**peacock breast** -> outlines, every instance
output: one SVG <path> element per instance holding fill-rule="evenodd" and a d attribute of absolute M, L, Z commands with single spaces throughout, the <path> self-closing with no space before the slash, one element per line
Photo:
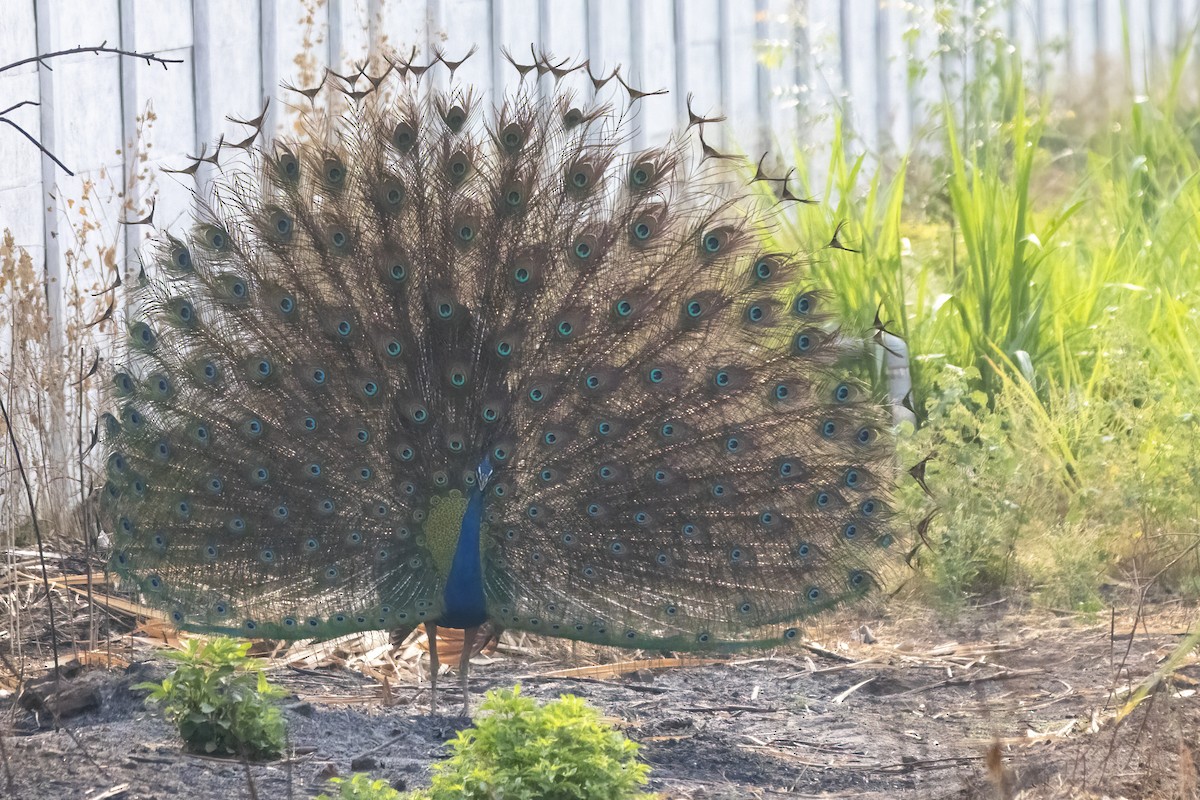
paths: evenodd
<path fill-rule="evenodd" d="M 436 495 L 430 498 L 427 515 L 423 528 L 425 544 L 437 573 L 444 581 L 449 578 L 462 531 L 463 521 L 469 506 L 469 498 L 456 488 L 443 495 Z"/>

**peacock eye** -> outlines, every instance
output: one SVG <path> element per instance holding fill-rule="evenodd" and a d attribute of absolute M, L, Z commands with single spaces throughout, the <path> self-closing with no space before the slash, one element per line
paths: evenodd
<path fill-rule="evenodd" d="M 645 160 L 634 165 L 629 174 L 629 178 L 630 182 L 635 189 L 640 190 L 644 189 L 649 186 L 655 177 L 656 169 L 651 161 Z"/>
<path fill-rule="evenodd" d="M 599 253 L 599 240 L 597 236 L 589 232 L 578 236 L 570 245 L 568 251 L 570 259 L 578 266 L 584 266 Z"/>
<path fill-rule="evenodd" d="M 339 187 L 343 184 L 345 176 L 345 169 L 341 162 L 336 159 L 327 159 L 324 164 L 323 169 L 323 173 L 326 183 L 332 187 Z"/>
<path fill-rule="evenodd" d="M 286 238 L 292 233 L 293 227 L 293 219 L 281 210 L 277 210 L 271 214 L 270 222 L 271 226 L 279 238 Z"/>
<path fill-rule="evenodd" d="M 449 163 L 449 173 L 453 181 L 457 182 L 463 179 L 467 174 L 470 163 L 465 154 L 458 152 L 453 155 Z"/>
<path fill-rule="evenodd" d="M 396 127 L 393 132 L 392 142 L 399 151 L 406 154 L 413 146 L 416 140 L 414 127 L 406 122 L 401 122 Z"/>
<path fill-rule="evenodd" d="M 510 152 L 514 152 L 520 149 L 524 143 L 525 137 L 525 133 L 520 124 L 514 122 L 506 125 L 502 132 L 502 141 L 506 149 Z"/>

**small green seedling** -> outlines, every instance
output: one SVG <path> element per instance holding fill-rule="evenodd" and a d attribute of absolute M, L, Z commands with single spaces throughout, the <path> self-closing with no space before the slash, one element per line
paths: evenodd
<path fill-rule="evenodd" d="M 317 796 L 316 800 L 399 800 L 402 796 L 400 792 L 394 789 L 384 780 L 373 780 L 365 773 L 355 773 L 350 779 L 335 778 L 329 780 L 338 786 L 338 792 L 335 798 L 323 793 Z"/>
<path fill-rule="evenodd" d="M 235 756 L 258 760 L 278 757 L 284 748 L 284 723 L 282 713 L 273 701 L 288 693 L 269 684 L 257 660 L 246 656 L 251 644 L 226 638 L 190 639 L 184 651 L 165 653 L 167 657 L 179 662 L 179 666 L 160 683 L 140 683 L 136 688 L 149 690 L 148 703 L 161 706 L 167 719 L 176 726 L 189 751 L 202 754 Z"/>

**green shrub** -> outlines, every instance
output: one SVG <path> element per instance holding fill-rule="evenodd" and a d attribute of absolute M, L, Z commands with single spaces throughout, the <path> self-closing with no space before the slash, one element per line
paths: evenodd
<path fill-rule="evenodd" d="M 400 792 L 394 789 L 385 780 L 373 780 L 365 773 L 356 773 L 349 779 L 331 778 L 330 782 L 338 785 L 338 792 L 335 798 L 323 793 L 315 800 L 399 800 L 402 796 Z"/>
<path fill-rule="evenodd" d="M 484 714 L 473 727 L 460 732 L 450 745 L 453 752 L 448 761 L 435 765 L 431 789 L 414 795 L 429 800 L 462 800 L 502 798 L 506 800 L 625 800 L 647 796 L 638 790 L 646 781 L 648 767 L 636 761 L 638 746 L 601 720 L 597 711 L 575 696 L 565 695 L 542 706 L 514 689 L 489 692 L 480 709 Z"/>
<path fill-rule="evenodd" d="M 284 690 L 271 686 L 255 660 L 246 656 L 251 644 L 226 638 L 208 640 L 191 639 L 183 652 L 168 652 L 166 656 L 181 663 L 162 683 L 143 683 L 136 687 L 150 690 L 149 703 L 162 706 L 166 718 L 176 726 L 188 749 L 197 753 L 238 756 L 257 760 L 277 757 L 284 748 L 284 726 L 282 714 L 273 699 L 287 695 Z"/>

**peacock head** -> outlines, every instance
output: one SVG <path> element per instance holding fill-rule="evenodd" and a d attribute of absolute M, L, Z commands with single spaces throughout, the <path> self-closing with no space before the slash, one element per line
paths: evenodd
<path fill-rule="evenodd" d="M 493 473 L 493 469 L 491 464 L 489 455 L 484 458 L 477 468 L 477 489 L 481 492 L 486 489 L 488 483 Z"/>

